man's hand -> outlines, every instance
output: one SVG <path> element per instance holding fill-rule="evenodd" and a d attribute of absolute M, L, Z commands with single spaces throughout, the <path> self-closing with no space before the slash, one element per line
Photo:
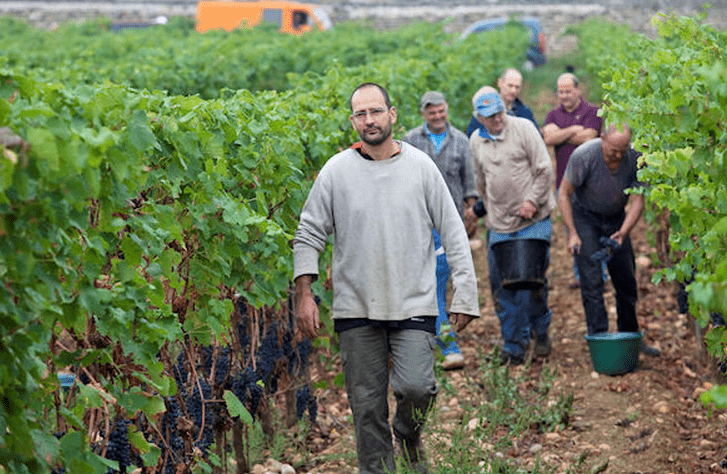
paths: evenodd
<path fill-rule="evenodd" d="M 468 216 L 466 210 L 463 217 L 464 221 L 465 228 L 468 236 L 470 238 L 474 237 L 478 229 L 477 221 L 477 217 L 471 211 L 471 216 Z"/>
<path fill-rule="evenodd" d="M 320 326 L 319 315 L 319 311 L 311 289 L 312 277 L 309 275 L 302 275 L 295 279 L 296 286 L 295 297 L 295 311 L 294 313 L 296 321 L 295 336 L 298 341 L 305 339 L 305 338 L 314 339 L 318 336 L 318 331 Z"/>
<path fill-rule="evenodd" d="M 521 204 L 520 208 L 517 213 L 518 216 L 524 219 L 532 219 L 537 212 L 537 208 L 531 201 L 526 201 Z"/>
<path fill-rule="evenodd" d="M 473 208 L 470 206 L 471 207 L 466 207 L 464 210 L 463 218 L 465 222 L 465 223 L 469 220 L 475 221 L 476 222 L 478 218 L 474 212 Z"/>
<path fill-rule="evenodd" d="M 568 249 L 573 256 L 579 253 L 579 249 L 581 248 L 582 242 L 580 238 L 576 232 L 571 231 L 569 234 L 568 245 Z"/>
<path fill-rule="evenodd" d="M 568 139 L 568 143 L 576 145 L 580 144 L 581 143 L 576 140 L 576 136 L 580 133 L 586 129 L 581 125 L 572 125 L 567 128 L 571 135 Z"/>
<path fill-rule="evenodd" d="M 628 233 L 620 229 L 609 237 L 620 245 L 623 245 L 623 242 L 624 238 L 628 235 Z"/>
<path fill-rule="evenodd" d="M 319 324 L 319 313 L 318 308 L 312 295 L 306 295 L 301 298 L 297 298 L 295 315 L 296 319 L 296 327 L 295 334 L 298 341 L 302 340 L 306 338 L 314 339 L 318 336 Z"/>
<path fill-rule="evenodd" d="M 459 332 L 468 326 L 474 318 L 473 316 L 467 315 L 460 313 L 451 313 L 449 317 L 450 323 L 455 332 Z"/>

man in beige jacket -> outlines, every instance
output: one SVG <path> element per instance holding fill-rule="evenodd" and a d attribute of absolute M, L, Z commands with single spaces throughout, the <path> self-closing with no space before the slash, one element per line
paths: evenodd
<path fill-rule="evenodd" d="M 486 225 L 489 231 L 488 254 L 490 281 L 496 312 L 500 320 L 503 345 L 500 353 L 502 362 L 515 365 L 523 363 L 530 344 L 531 334 L 535 336 L 534 353 L 538 356 L 547 356 L 552 349 L 548 332 L 551 314 L 547 304 L 547 281 L 544 274 L 549 262 L 549 244 L 552 232 L 550 214 L 556 204 L 553 192 L 553 166 L 546 147 L 536 127 L 528 119 L 506 115 L 503 102 L 495 88 L 482 88 L 474 99 L 474 116 L 483 124 L 485 131 L 476 131 L 470 137 L 470 146 L 474 160 L 479 192 L 484 202 L 483 208 L 467 210 L 480 217 L 486 213 Z M 515 280 L 502 274 L 502 270 L 511 268 L 522 262 L 510 260 L 513 256 L 502 255 L 503 244 L 516 242 L 542 251 L 536 255 L 536 261 L 526 262 L 540 273 L 534 281 Z"/>

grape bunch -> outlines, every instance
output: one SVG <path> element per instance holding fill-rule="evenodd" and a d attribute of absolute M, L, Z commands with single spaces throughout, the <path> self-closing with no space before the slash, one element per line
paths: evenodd
<path fill-rule="evenodd" d="M 240 317 L 240 319 L 235 328 L 240 345 L 243 351 L 242 358 L 248 358 L 251 341 L 251 339 L 248 326 L 250 322 L 248 315 L 247 305 L 242 298 L 238 298 L 235 304 L 237 312 Z"/>
<path fill-rule="evenodd" d="M 185 351 L 181 351 L 177 358 L 177 364 L 172 368 L 174 377 L 179 391 L 181 395 L 186 397 L 186 385 L 188 377 L 188 373 L 187 369 L 185 365 L 186 362 Z"/>
<path fill-rule="evenodd" d="M 256 413 L 260 403 L 264 394 L 263 387 L 259 384 L 254 382 L 250 382 L 248 386 L 250 397 L 250 413 L 254 415 Z"/>
<path fill-rule="evenodd" d="M 307 366 L 308 358 L 313 348 L 312 342 L 308 339 L 301 341 L 294 347 L 292 345 L 290 340 L 286 337 L 283 346 L 283 350 L 286 355 L 288 363 L 288 371 L 291 376 L 302 376 L 305 372 Z"/>
<path fill-rule="evenodd" d="M 613 250 L 618 250 L 622 247 L 621 246 L 616 240 L 603 236 L 598 241 L 605 247 L 609 248 Z"/>
<path fill-rule="evenodd" d="M 244 406 L 248 398 L 247 393 L 248 386 L 250 382 L 253 378 L 253 374 L 251 368 L 247 368 L 244 370 L 239 372 L 233 376 L 231 383 L 231 389 L 233 393 L 239 400 Z"/>
<path fill-rule="evenodd" d="M 118 473 L 126 474 L 126 468 L 131 465 L 131 447 L 128 438 L 128 433 L 127 429 L 128 421 L 124 418 L 119 418 L 116 422 L 109 436 L 106 454 L 106 459 L 117 461 L 119 466 Z M 112 474 L 114 471 L 110 469 L 107 474 Z"/>
<path fill-rule="evenodd" d="M 620 249 L 621 245 L 616 241 L 608 237 L 602 236 L 599 240 L 603 248 L 597 251 L 590 256 L 591 260 L 597 261 L 608 262 L 610 259 L 614 250 Z"/>
<path fill-rule="evenodd" d="M 278 330 L 277 322 L 272 321 L 269 325 L 258 349 L 256 353 L 256 363 L 257 371 L 261 380 L 265 381 L 265 386 L 272 392 L 277 391 L 277 384 L 279 375 L 275 370 L 279 360 L 284 357 L 284 352 L 279 343 Z"/>
<path fill-rule="evenodd" d="M 309 385 L 307 384 L 296 390 L 296 416 L 298 420 L 302 419 L 306 409 L 308 410 L 310 421 L 315 424 L 317 416 L 317 400 L 311 393 Z"/>
<path fill-rule="evenodd" d="M 164 470 L 164 474 L 174 474 L 176 471 L 176 465 L 183 453 L 184 443 L 182 438 L 178 430 L 178 421 L 180 414 L 179 402 L 173 397 L 165 398 L 166 410 L 162 418 L 161 429 L 161 435 L 168 443 L 156 442 L 161 450 L 161 456 L 165 461 Z M 167 452 L 167 444 L 169 448 L 169 452 Z"/>
<path fill-rule="evenodd" d="M 187 409 L 195 425 L 195 429 L 200 430 L 204 426 L 201 440 L 195 444 L 205 453 L 207 448 L 212 444 L 214 437 L 213 427 L 214 415 L 212 408 L 204 402 L 210 399 L 211 394 L 211 390 L 203 377 L 198 377 L 199 386 L 202 390 L 201 394 L 196 383 L 185 401 Z M 197 439 L 199 432 L 194 433 L 195 440 Z"/>
<path fill-rule="evenodd" d="M 230 371 L 230 348 L 226 346 L 219 348 L 216 360 L 213 356 L 214 350 L 213 346 L 206 346 L 203 351 L 203 367 L 210 380 L 213 380 L 216 386 L 224 388 Z M 214 379 L 211 372 L 213 362 L 215 363 L 215 368 Z"/>
<path fill-rule="evenodd" d="M 177 401 L 173 396 L 165 399 L 166 410 L 162 418 L 162 434 L 168 441 L 172 453 L 180 452 L 183 448 L 183 441 L 179 434 L 177 427 L 178 425 L 178 419 L 180 414 L 179 405 Z"/>

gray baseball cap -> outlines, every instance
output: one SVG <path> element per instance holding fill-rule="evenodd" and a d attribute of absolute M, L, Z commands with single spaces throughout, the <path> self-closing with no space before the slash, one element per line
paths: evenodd
<path fill-rule="evenodd" d="M 421 109 L 425 109 L 428 105 L 438 105 L 444 103 L 446 103 L 446 99 L 444 95 L 440 92 L 436 91 L 427 91 L 422 97 L 420 102 L 421 106 Z"/>

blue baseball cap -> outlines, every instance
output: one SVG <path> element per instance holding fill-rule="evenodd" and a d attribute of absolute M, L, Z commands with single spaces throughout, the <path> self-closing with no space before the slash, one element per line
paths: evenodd
<path fill-rule="evenodd" d="M 477 97 L 474 103 L 474 112 L 483 117 L 489 117 L 504 111 L 505 109 L 504 103 L 497 92 L 487 92 Z"/>

